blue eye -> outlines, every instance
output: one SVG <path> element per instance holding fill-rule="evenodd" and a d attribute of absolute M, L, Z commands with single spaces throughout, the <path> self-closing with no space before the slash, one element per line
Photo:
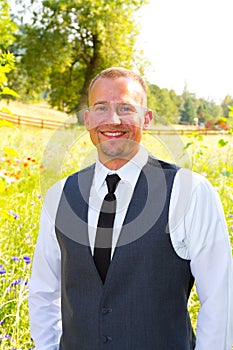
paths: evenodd
<path fill-rule="evenodd" d="M 94 111 L 92 112 L 98 113 L 102 113 L 108 111 L 108 106 L 103 104 L 98 104 L 94 106 L 93 106 L 92 110 Z"/>
<path fill-rule="evenodd" d="M 118 113 L 125 114 L 131 114 L 135 112 L 135 110 L 134 106 L 127 104 L 122 104 L 124 105 L 119 105 L 118 111 L 120 112 Z"/>

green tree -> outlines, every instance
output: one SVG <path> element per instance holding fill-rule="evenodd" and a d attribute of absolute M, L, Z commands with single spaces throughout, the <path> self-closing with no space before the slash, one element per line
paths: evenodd
<path fill-rule="evenodd" d="M 178 109 L 179 103 L 179 99 L 174 90 L 169 90 L 164 88 L 162 89 L 157 86 L 157 85 L 150 84 L 148 87 L 148 102 L 149 108 L 153 110 L 157 122 L 165 123 L 170 122 L 177 122 L 177 118 L 179 113 Z"/>
<path fill-rule="evenodd" d="M 182 122 L 193 123 L 194 119 L 196 116 L 196 111 L 194 103 L 192 98 L 190 97 L 188 97 L 186 101 L 184 103 L 183 109 L 181 111 L 181 120 Z"/>
<path fill-rule="evenodd" d="M 207 110 L 208 108 L 205 102 L 206 101 L 201 101 L 198 107 L 197 108 L 197 115 L 199 122 L 200 123 L 204 123 L 207 117 Z"/>
<path fill-rule="evenodd" d="M 0 0 L 0 52 L 3 52 L 7 50 L 10 45 L 12 45 L 15 39 L 14 37 L 14 33 L 17 29 L 17 27 L 15 23 L 11 20 L 9 13 L 9 6 L 6 0 Z"/>
<path fill-rule="evenodd" d="M 4 95 L 8 95 L 16 97 L 18 97 L 18 95 L 15 91 L 11 89 L 7 86 L 8 81 L 7 74 L 13 70 L 15 69 L 15 59 L 13 54 L 8 52 L 8 53 L 3 52 L 5 53 L 0 53 L 0 97 L 2 97 Z"/>
<path fill-rule="evenodd" d="M 0 0 L 0 99 L 4 95 L 9 95 L 17 97 L 19 95 L 14 91 L 8 87 L 8 75 L 11 71 L 15 69 L 15 59 L 13 54 L 8 51 L 9 46 L 13 44 L 14 40 L 14 34 L 17 28 L 16 24 L 11 20 L 9 12 L 9 6 L 6 0 Z"/>
<path fill-rule="evenodd" d="M 139 33 L 138 24 L 135 20 L 135 13 L 148 0 L 118 0 L 89 0 L 85 1 L 79 0 L 43 0 L 41 6 L 31 14 L 31 23 L 21 24 L 21 34 L 17 39 L 16 52 L 21 55 L 21 66 L 26 79 L 24 79 L 24 93 L 29 94 L 36 91 L 46 91 L 53 106 L 70 111 L 75 109 L 79 110 L 87 105 L 87 89 L 92 78 L 102 69 L 114 65 L 121 65 L 129 68 L 136 67 L 141 70 L 140 61 L 135 62 L 134 58 L 135 50 L 134 46 Z M 33 0 L 34 5 L 39 3 Z"/>
<path fill-rule="evenodd" d="M 227 95 L 224 99 L 221 105 L 223 110 L 223 116 L 226 118 L 230 117 L 229 116 L 229 107 L 232 106 L 233 106 L 233 97 L 232 97 L 229 95 Z"/>

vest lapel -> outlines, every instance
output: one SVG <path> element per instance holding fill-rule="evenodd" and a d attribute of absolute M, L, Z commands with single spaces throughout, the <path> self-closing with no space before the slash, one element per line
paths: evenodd
<path fill-rule="evenodd" d="M 151 229 L 156 222 L 163 211 L 167 192 L 165 175 L 163 170 L 160 166 L 152 165 L 148 162 L 143 168 L 141 172 L 134 191 L 127 213 L 125 218 L 124 223 L 117 245 L 118 247 L 132 242 L 136 240 Z"/>
<path fill-rule="evenodd" d="M 82 171 L 76 173 L 68 178 L 64 188 L 59 207 L 57 215 L 56 224 L 56 228 L 64 235 L 76 242 L 89 247 L 88 228 L 87 220 L 88 216 L 88 205 L 90 189 L 92 182 L 94 171 L 94 165 Z"/>

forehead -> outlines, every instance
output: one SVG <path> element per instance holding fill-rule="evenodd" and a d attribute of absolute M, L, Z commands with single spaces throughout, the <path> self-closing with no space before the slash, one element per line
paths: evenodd
<path fill-rule="evenodd" d="M 116 78 L 101 78 L 97 79 L 91 88 L 89 95 L 89 103 L 92 104 L 98 101 L 107 101 L 105 102 L 127 100 L 138 103 L 141 103 L 144 98 L 145 93 L 140 83 L 136 81 L 129 77 L 120 77 Z"/>

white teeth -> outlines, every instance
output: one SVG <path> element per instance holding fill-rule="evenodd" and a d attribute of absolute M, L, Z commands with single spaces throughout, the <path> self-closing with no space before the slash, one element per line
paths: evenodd
<path fill-rule="evenodd" d="M 123 132 L 103 132 L 104 135 L 109 136 L 115 137 L 123 135 Z"/>

